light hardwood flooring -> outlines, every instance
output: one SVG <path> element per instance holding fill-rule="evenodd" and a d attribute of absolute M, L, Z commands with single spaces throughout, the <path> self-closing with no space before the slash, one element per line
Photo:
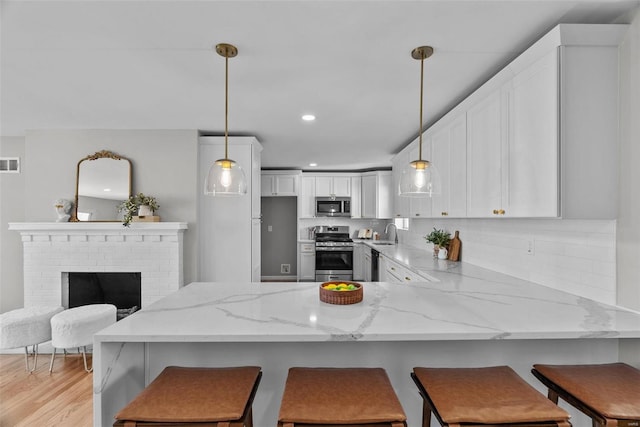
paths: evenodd
<path fill-rule="evenodd" d="M 74 353 L 66 356 L 57 354 L 53 374 L 48 373 L 50 354 L 41 354 L 38 358 L 38 369 L 30 375 L 25 369 L 24 355 L 0 355 L 0 427 L 29 426 L 92 426 L 93 407 L 92 398 L 92 386 L 93 374 L 85 372 L 82 357 Z"/>

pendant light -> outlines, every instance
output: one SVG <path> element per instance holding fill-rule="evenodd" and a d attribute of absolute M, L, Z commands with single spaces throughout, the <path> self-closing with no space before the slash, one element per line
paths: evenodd
<path fill-rule="evenodd" d="M 236 57 L 238 52 L 236 46 L 224 43 L 216 45 L 216 52 L 225 58 L 225 132 L 224 137 L 225 149 L 224 158 L 216 160 L 210 168 L 205 180 L 205 186 L 204 191 L 205 195 L 218 196 L 240 196 L 246 194 L 247 190 L 247 183 L 244 171 L 239 164 L 229 158 L 228 153 L 228 64 L 229 58 Z"/>
<path fill-rule="evenodd" d="M 410 55 L 415 59 L 421 61 L 420 94 L 420 113 L 419 136 L 419 152 L 418 159 L 410 162 L 403 170 L 400 178 L 399 193 L 401 196 L 414 197 L 431 197 L 432 195 L 440 193 L 440 179 L 438 171 L 432 163 L 427 160 L 423 160 L 422 155 L 423 123 L 423 97 L 424 75 L 424 60 L 433 54 L 433 48 L 429 46 L 423 46 L 415 48 Z"/>

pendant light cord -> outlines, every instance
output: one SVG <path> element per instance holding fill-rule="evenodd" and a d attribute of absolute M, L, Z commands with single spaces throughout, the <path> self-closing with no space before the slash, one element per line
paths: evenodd
<path fill-rule="evenodd" d="M 225 157 L 223 158 L 228 159 L 228 154 L 228 64 L 229 60 L 228 56 L 225 56 Z"/>
<path fill-rule="evenodd" d="M 424 70 L 424 55 L 422 55 L 421 64 L 421 68 L 420 91 L 420 110 L 419 108 L 420 113 L 419 136 L 419 160 L 422 161 L 422 149 L 423 127 L 423 92 Z"/>

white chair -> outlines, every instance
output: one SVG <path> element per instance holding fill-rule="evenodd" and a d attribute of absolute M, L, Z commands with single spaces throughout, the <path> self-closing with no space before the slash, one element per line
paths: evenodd
<path fill-rule="evenodd" d="M 63 307 L 45 306 L 32 306 L 34 307 L 21 308 L 0 314 L 0 349 L 7 349 L 25 347 L 25 363 L 27 372 L 33 372 L 37 367 L 38 344 L 51 340 L 51 330 L 50 321 L 53 316 L 63 311 Z M 33 368 L 30 368 L 28 358 L 28 348 L 29 344 L 33 346 L 34 362 Z"/>
<path fill-rule="evenodd" d="M 94 334 L 106 327 L 116 322 L 116 306 L 109 304 L 92 304 L 69 309 L 57 314 L 51 318 L 51 335 L 53 350 L 51 359 L 49 372 L 52 372 L 57 348 L 65 349 L 70 348 L 82 348 L 82 352 L 85 370 L 90 373 L 93 368 L 88 368 L 86 357 L 86 346 L 92 344 Z"/>

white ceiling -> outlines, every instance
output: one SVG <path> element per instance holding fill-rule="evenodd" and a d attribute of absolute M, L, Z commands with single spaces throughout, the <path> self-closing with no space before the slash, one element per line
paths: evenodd
<path fill-rule="evenodd" d="M 221 134 L 224 129 L 224 60 L 211 49 L 216 43 L 227 42 L 238 46 L 239 56 L 230 60 L 229 125 L 231 135 L 256 135 L 263 145 L 262 167 L 291 167 L 307 169 L 310 162 L 318 162 L 318 169 L 344 170 L 389 166 L 391 157 L 418 135 L 420 63 L 410 57 L 411 49 L 426 44 L 434 46 L 435 54 L 425 62 L 425 125 L 430 124 L 558 23 L 611 23 L 640 5 L 640 1 L 595 0 L 581 1 L 492 1 L 486 0 L 464 1 L 269 1 L 50 1 L 1 1 L 0 130 L 3 136 L 19 136 L 31 129 L 199 129 L 208 134 Z M 299 118 L 304 113 L 315 113 L 317 121 L 306 123 Z"/>

